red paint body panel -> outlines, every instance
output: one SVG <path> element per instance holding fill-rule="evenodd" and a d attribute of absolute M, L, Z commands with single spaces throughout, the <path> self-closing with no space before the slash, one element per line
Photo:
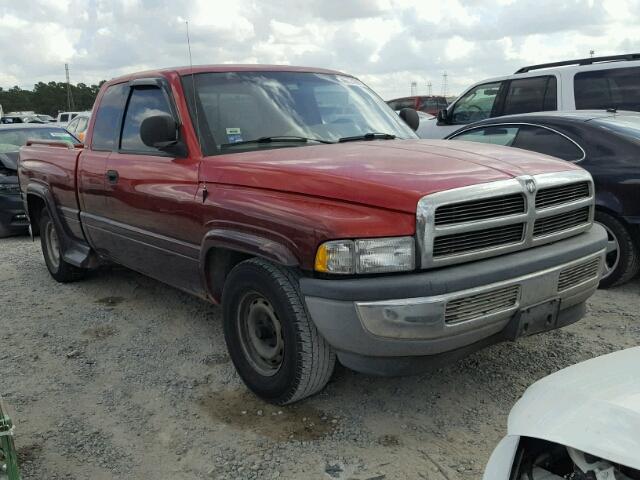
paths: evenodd
<path fill-rule="evenodd" d="M 49 185 L 58 206 L 76 212 L 83 212 L 88 243 L 96 250 L 130 267 L 194 293 L 204 295 L 205 286 L 194 273 L 204 268 L 197 254 L 209 230 L 229 230 L 275 242 L 288 250 L 303 270 L 312 270 L 316 249 L 321 242 L 333 239 L 414 235 L 416 204 L 422 196 L 435 192 L 519 176 L 580 168 L 540 155 L 511 148 L 463 142 L 415 140 L 366 141 L 339 144 L 293 147 L 202 157 L 182 89 L 181 76 L 191 72 L 268 71 L 293 71 L 337 74 L 328 70 L 277 66 L 221 65 L 142 72 L 113 80 L 104 84 L 96 101 L 99 105 L 105 90 L 111 85 L 139 78 L 163 77 L 168 81 L 181 125 L 181 135 L 189 152 L 187 159 L 91 150 L 95 114 L 91 117 L 84 150 L 32 145 L 21 150 L 20 178 L 24 189 L 30 181 Z M 118 185 L 110 185 L 105 179 L 106 170 L 117 170 L 119 175 Z M 145 249 L 145 238 L 153 248 Z"/>

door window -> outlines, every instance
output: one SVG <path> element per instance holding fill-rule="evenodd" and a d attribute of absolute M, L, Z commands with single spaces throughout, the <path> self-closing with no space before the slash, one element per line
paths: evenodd
<path fill-rule="evenodd" d="M 453 124 L 465 124 L 470 123 L 491 117 L 492 113 L 502 82 L 495 82 L 476 86 L 469 91 L 454 105 L 451 117 Z"/>
<path fill-rule="evenodd" d="M 121 149 L 126 151 L 146 153 L 158 153 L 157 149 L 148 146 L 144 144 L 140 136 L 140 125 L 146 117 L 162 114 L 172 115 L 171 109 L 164 93 L 159 87 L 149 87 L 145 86 L 132 89 L 125 116 L 123 125 L 121 141 Z"/>
<path fill-rule="evenodd" d="M 114 147 L 118 129 L 123 112 L 128 88 L 127 84 L 117 84 L 111 86 L 106 90 L 98 107 L 96 114 L 96 119 L 93 128 L 93 134 L 91 146 L 92 150 L 111 151 Z"/>
<path fill-rule="evenodd" d="M 555 76 L 542 76 L 537 77 L 518 79 L 510 82 L 502 114 L 504 115 L 553 110 L 557 110 L 557 81 Z"/>
<path fill-rule="evenodd" d="M 583 151 L 572 141 L 560 134 L 548 129 L 534 126 L 521 126 L 512 144 L 513 147 L 520 148 L 556 157 L 564 160 L 573 161 L 577 161 L 583 158 Z"/>
<path fill-rule="evenodd" d="M 59 122 L 67 122 L 69 118 L 69 115 L 67 114 L 62 114 L 61 113 Z"/>
<path fill-rule="evenodd" d="M 518 131 L 518 127 L 512 126 L 490 126 L 492 127 L 479 128 L 466 131 L 452 138 L 452 139 L 506 146 L 511 146 Z"/>
<path fill-rule="evenodd" d="M 584 155 L 582 149 L 570 139 L 550 129 L 531 125 L 498 125 L 475 129 L 464 132 L 450 139 L 461 140 L 515 147 L 556 157 L 564 160 L 573 161 L 581 160 Z"/>
<path fill-rule="evenodd" d="M 582 72 L 575 75 L 574 86 L 575 103 L 577 109 L 600 109 L 615 108 L 623 110 L 640 111 L 640 66 L 631 68 L 618 68 L 605 70 Z"/>

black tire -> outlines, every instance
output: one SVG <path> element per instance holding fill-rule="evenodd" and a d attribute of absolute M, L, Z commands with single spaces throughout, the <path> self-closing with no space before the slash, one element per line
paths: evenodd
<path fill-rule="evenodd" d="M 295 402 L 319 392 L 331 378 L 337 358 L 331 347 L 318 332 L 309 315 L 299 292 L 298 279 L 292 271 L 258 258 L 244 261 L 236 266 L 226 278 L 222 299 L 225 338 L 230 356 L 240 376 L 249 389 L 268 402 L 281 405 Z M 253 330 L 248 326 L 253 318 L 261 325 Z M 272 357 L 261 356 L 258 350 L 268 350 Z"/>
<path fill-rule="evenodd" d="M 78 280 L 84 277 L 86 270 L 74 266 L 68 263 L 63 259 L 59 241 L 58 240 L 59 236 L 54 223 L 47 210 L 43 210 L 40 217 L 39 226 L 41 245 L 45 262 L 48 269 L 52 277 L 57 281 L 62 283 L 66 283 Z"/>
<path fill-rule="evenodd" d="M 607 264 L 605 267 L 605 276 L 600 280 L 599 288 L 606 288 L 622 284 L 628 281 L 636 275 L 640 268 L 640 254 L 638 246 L 627 227 L 615 217 L 607 213 L 600 211 L 596 211 L 595 216 L 595 221 L 603 226 L 607 231 L 609 239 L 607 257 Z M 617 243 L 617 260 L 614 261 L 615 256 L 614 251 L 610 249 L 614 242 Z"/>

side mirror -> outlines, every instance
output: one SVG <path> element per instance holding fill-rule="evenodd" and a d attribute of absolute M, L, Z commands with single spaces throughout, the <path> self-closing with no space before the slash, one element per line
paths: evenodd
<path fill-rule="evenodd" d="M 415 131 L 419 128 L 420 120 L 418 114 L 415 109 L 411 108 L 402 108 L 399 113 L 400 118 L 413 130 Z"/>
<path fill-rule="evenodd" d="M 178 131 L 176 121 L 169 115 L 162 114 L 147 117 L 143 120 L 140 126 L 140 137 L 145 145 L 154 148 L 161 149 L 175 145 L 178 141 Z"/>
<path fill-rule="evenodd" d="M 449 124 L 448 110 L 447 109 L 443 109 L 438 112 L 437 119 L 437 123 L 440 124 Z"/>

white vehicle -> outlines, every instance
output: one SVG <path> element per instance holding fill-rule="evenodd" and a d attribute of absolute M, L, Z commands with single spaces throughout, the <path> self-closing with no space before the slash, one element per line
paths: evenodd
<path fill-rule="evenodd" d="M 508 420 L 508 433 L 494 450 L 484 473 L 485 480 L 640 480 L 640 347 L 635 347 L 586 361 L 545 377 L 528 388 L 512 410 Z"/>
<path fill-rule="evenodd" d="M 81 141 L 84 142 L 86 131 L 88 127 L 89 121 L 91 116 L 91 112 L 81 112 L 74 117 L 66 126 L 66 130 L 72 134 Z"/>
<path fill-rule="evenodd" d="M 57 117 L 56 121 L 59 125 L 60 126 L 64 127 L 74 118 L 79 114 L 84 112 L 60 112 Z"/>
<path fill-rule="evenodd" d="M 640 53 L 574 60 L 528 66 L 520 69 L 512 75 L 485 80 L 470 87 L 435 118 L 421 121 L 417 134 L 422 138 L 443 138 L 465 125 L 491 117 L 541 111 L 596 109 L 612 109 L 640 111 Z"/>

